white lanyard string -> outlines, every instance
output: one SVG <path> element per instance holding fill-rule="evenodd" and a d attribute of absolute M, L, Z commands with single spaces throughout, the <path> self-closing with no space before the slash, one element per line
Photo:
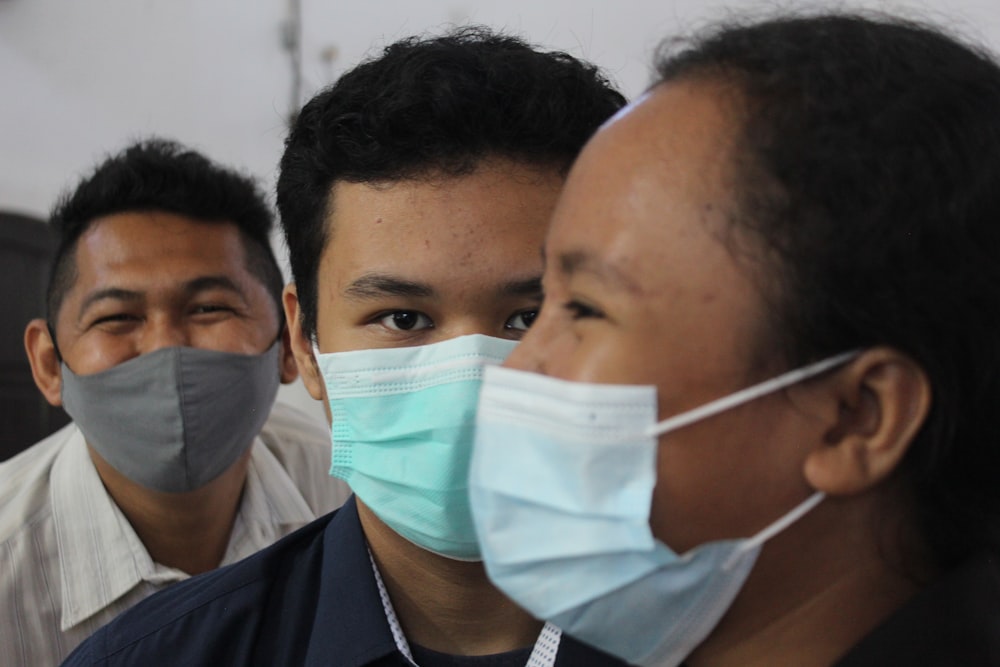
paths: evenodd
<path fill-rule="evenodd" d="M 556 657 L 561 638 L 561 629 L 547 622 L 539 634 L 525 667 L 554 667 Z M 415 661 L 408 643 L 394 610 L 386 588 L 369 549 L 369 557 L 387 620 L 397 648 L 401 654 L 405 656 L 413 667 L 419 667 Z"/>

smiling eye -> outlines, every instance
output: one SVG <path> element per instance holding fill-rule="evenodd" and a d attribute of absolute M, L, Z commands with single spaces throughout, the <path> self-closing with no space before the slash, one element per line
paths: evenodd
<path fill-rule="evenodd" d="M 203 302 L 189 305 L 187 312 L 187 316 L 191 322 L 201 325 L 212 326 L 222 324 L 228 321 L 239 312 L 236 307 L 232 304 L 224 302 Z"/>
<path fill-rule="evenodd" d="M 104 315 L 94 319 L 91 326 L 106 324 L 110 324 L 138 320 L 138 317 L 129 313 L 113 313 L 115 314 Z"/>
<path fill-rule="evenodd" d="M 192 307 L 191 311 L 193 315 L 218 313 L 221 312 L 230 312 L 234 309 L 229 306 L 221 304 L 203 304 Z"/>
<path fill-rule="evenodd" d="M 395 311 L 384 315 L 378 320 L 382 325 L 392 330 L 405 331 L 410 331 L 431 328 L 434 326 L 429 317 L 417 311 Z"/>
<path fill-rule="evenodd" d="M 504 325 L 505 329 L 524 331 L 528 329 L 533 323 L 537 317 L 538 313 L 538 309 L 532 309 L 516 313 L 507 320 Z"/>

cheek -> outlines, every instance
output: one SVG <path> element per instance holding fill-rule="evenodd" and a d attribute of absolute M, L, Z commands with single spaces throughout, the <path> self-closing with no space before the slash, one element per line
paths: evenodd
<path fill-rule="evenodd" d="M 261 354 L 279 340 L 279 326 L 277 317 L 272 308 L 265 311 L 260 310 L 231 315 L 218 320 L 201 320 L 197 317 L 178 317 L 174 319 L 161 321 L 154 318 L 134 333 L 143 351 L 148 352 L 163 347 L 179 346 L 249 355 Z"/>
<path fill-rule="evenodd" d="M 737 504 L 740 497 L 745 495 L 744 481 L 739 475 L 735 475 L 732 463 L 741 459 L 733 456 L 733 448 L 726 440 L 725 435 L 708 426 L 695 426 L 661 437 L 657 451 L 657 484 L 654 491 L 650 517 L 650 525 L 654 535 L 677 552 L 682 553 L 706 541 L 740 536 L 739 527 L 733 525 L 728 510 L 728 506 Z"/>
<path fill-rule="evenodd" d="M 654 492 L 650 523 L 654 535 L 680 553 L 708 541 L 752 536 L 790 510 L 810 493 L 802 472 L 807 446 L 792 430 L 787 412 L 764 405 L 750 404 L 661 437 L 658 448 L 657 486 Z"/>
<path fill-rule="evenodd" d="M 132 341 L 109 336 L 90 335 L 79 339 L 66 348 L 60 350 L 63 356 L 63 360 L 72 371 L 79 375 L 93 374 L 113 367 L 137 356 L 139 351 Z"/>
<path fill-rule="evenodd" d="M 201 328 L 193 326 L 185 344 L 190 347 L 251 355 L 265 352 L 276 339 L 271 337 L 272 330 L 276 329 L 276 325 L 266 324 L 262 322 L 231 322 L 223 325 Z"/>
<path fill-rule="evenodd" d="M 657 383 L 656 359 L 650 355 L 650 348 L 638 345 L 613 332 L 590 332 L 582 331 L 580 337 L 570 336 L 574 341 L 569 362 L 573 368 L 573 379 L 584 382 L 611 384 L 645 385 Z M 601 324 L 593 328 L 606 326 Z"/>

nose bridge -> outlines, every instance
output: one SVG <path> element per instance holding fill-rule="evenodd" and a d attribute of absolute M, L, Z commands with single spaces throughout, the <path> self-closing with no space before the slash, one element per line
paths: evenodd
<path fill-rule="evenodd" d="M 449 336 L 453 337 L 477 334 L 492 336 L 497 336 L 496 324 L 492 319 L 485 317 L 479 317 L 470 315 L 458 321 L 453 323 L 448 332 Z"/>
<path fill-rule="evenodd" d="M 184 322 L 180 319 L 167 314 L 159 313 L 148 317 L 143 330 L 141 353 L 145 353 L 168 347 L 189 346 L 189 336 Z"/>

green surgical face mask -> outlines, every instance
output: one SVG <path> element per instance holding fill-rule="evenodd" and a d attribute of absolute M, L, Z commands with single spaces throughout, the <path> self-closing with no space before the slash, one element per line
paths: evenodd
<path fill-rule="evenodd" d="M 144 487 L 168 493 L 185 492 L 200 488 L 226 470 L 246 451 L 267 420 L 280 384 L 278 358 L 280 343 L 276 343 L 261 355 L 248 355 L 185 347 L 165 348 L 144 354 L 101 372 L 79 376 L 62 363 L 62 402 L 94 450 L 121 474 Z"/>
<path fill-rule="evenodd" d="M 480 560 L 480 554 L 470 513 L 467 482 L 477 402 L 484 366 L 502 363 L 517 342 L 480 335 L 468 335 L 425 346 L 363 350 L 323 354 L 314 350 L 326 387 L 332 418 L 332 475 L 346 481 L 361 501 L 395 532 L 424 549 L 458 560 Z"/>

